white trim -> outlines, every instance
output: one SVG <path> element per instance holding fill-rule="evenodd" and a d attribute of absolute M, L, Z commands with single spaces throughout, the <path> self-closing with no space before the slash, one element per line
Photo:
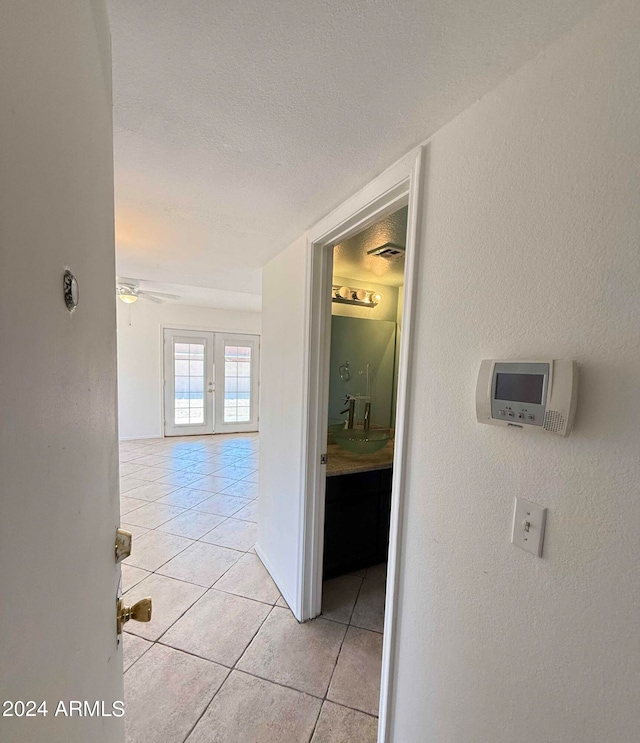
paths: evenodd
<path fill-rule="evenodd" d="M 305 317 L 306 321 L 305 390 L 304 394 L 301 490 L 303 497 L 300 528 L 299 583 L 300 607 L 292 607 L 298 619 L 304 621 L 319 615 L 321 611 L 324 510 L 326 467 L 319 462 L 326 449 L 330 334 L 325 331 L 331 315 L 330 291 L 331 283 L 332 251 L 327 248 L 363 229 L 406 204 L 408 211 L 402 339 L 399 364 L 389 557 L 383 650 L 378 743 L 387 743 L 390 727 L 390 702 L 394 676 L 393 659 L 395 644 L 401 522 L 406 465 L 406 441 L 408 421 L 408 399 L 410 359 L 413 345 L 413 322 L 422 180 L 423 146 L 411 152 L 322 220 L 310 232 Z"/>
<path fill-rule="evenodd" d="M 181 323 L 173 322 L 169 323 L 161 323 L 161 329 L 183 330 L 187 330 L 200 332 L 205 331 L 216 333 L 224 333 L 246 335 L 257 336 L 261 336 L 262 332 L 250 332 L 243 330 L 224 328 L 213 328 L 209 326 L 185 325 Z M 228 310 L 229 312 L 233 312 L 233 310 Z"/>
<path fill-rule="evenodd" d="M 407 440 L 409 425 L 409 391 L 411 387 L 410 371 L 415 341 L 413 328 L 415 320 L 415 301 L 419 244 L 419 228 L 421 220 L 421 208 L 423 201 L 423 187 L 425 148 L 421 147 L 411 172 L 405 265 L 405 282 L 398 381 L 394 462 L 393 472 L 390 535 L 383 644 L 378 737 L 379 743 L 385 743 L 390 740 L 391 721 L 390 707 L 396 669 L 393 664 L 397 637 L 398 592 L 400 569 L 400 548 L 402 536 L 402 515 L 404 506 L 407 465 Z"/>
<path fill-rule="evenodd" d="M 154 435 L 133 436 L 119 437 L 118 441 L 125 441 L 144 440 L 163 439 L 164 436 L 153 434 Z"/>

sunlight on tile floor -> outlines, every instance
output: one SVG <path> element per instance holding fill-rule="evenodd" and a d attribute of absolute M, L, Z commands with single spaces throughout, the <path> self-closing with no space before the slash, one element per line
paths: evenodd
<path fill-rule="evenodd" d="M 122 589 L 128 603 L 150 594 L 153 599 L 153 620 L 148 624 L 128 623 L 124 637 L 126 743 L 329 743 L 376 743 L 386 566 L 380 566 L 325 582 L 322 617 L 301 625 L 295 619 L 253 549 L 256 540 L 259 469 L 259 441 L 257 433 L 120 442 L 122 526 L 134 533 L 133 553 L 122 566 Z"/>

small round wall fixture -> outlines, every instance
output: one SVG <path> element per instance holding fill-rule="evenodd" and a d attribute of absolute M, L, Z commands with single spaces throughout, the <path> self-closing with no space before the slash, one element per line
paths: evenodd
<path fill-rule="evenodd" d="M 66 269 L 64 273 L 63 282 L 65 303 L 67 308 L 70 312 L 74 311 L 78 304 L 79 298 L 79 289 L 77 280 L 70 270 Z"/>

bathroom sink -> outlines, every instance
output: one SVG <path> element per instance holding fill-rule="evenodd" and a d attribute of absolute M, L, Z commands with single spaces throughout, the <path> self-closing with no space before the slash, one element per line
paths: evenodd
<path fill-rule="evenodd" d="M 335 432 L 344 429 L 345 425 L 345 421 L 338 419 L 333 419 L 329 419 L 328 431 L 327 444 L 335 443 L 335 439 L 334 436 Z"/>
<path fill-rule="evenodd" d="M 333 432 L 334 440 L 344 449 L 357 454 L 372 454 L 384 448 L 391 437 L 391 433 L 389 429 L 373 429 L 369 430 L 357 429 L 342 429 Z"/>

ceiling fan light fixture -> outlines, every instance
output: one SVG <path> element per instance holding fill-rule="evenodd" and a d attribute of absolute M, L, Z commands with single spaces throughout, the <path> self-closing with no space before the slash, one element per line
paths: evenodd
<path fill-rule="evenodd" d="M 128 292 L 121 292 L 117 295 L 121 301 L 127 304 L 132 304 L 136 302 L 139 298 L 136 294 Z"/>

